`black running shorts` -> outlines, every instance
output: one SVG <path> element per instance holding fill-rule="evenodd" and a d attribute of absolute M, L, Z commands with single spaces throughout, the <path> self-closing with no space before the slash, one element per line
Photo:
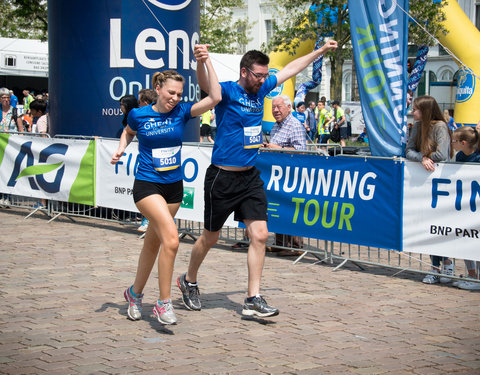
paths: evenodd
<path fill-rule="evenodd" d="M 162 196 L 168 204 L 178 203 L 182 201 L 183 195 L 183 180 L 176 182 L 168 184 L 157 183 L 153 182 L 135 179 L 133 189 L 133 197 L 135 203 L 146 197 L 151 195 L 158 194 Z"/>
<path fill-rule="evenodd" d="M 205 198 L 204 227 L 210 231 L 217 231 L 221 229 L 230 214 L 234 212 L 234 219 L 238 221 L 251 220 L 262 220 L 267 221 L 267 200 L 265 192 L 263 188 L 264 183 L 260 177 L 260 172 L 255 168 L 240 172 L 223 170 L 211 164 L 206 172 L 204 189 Z"/>

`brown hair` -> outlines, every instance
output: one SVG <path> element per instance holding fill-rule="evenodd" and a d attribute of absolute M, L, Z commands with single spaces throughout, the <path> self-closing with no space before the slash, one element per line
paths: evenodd
<path fill-rule="evenodd" d="M 464 126 L 457 128 L 454 132 L 454 134 L 459 141 L 465 141 L 471 148 L 476 149 L 474 148 L 480 149 L 480 138 L 478 132 L 475 127 L 471 126 Z"/>
<path fill-rule="evenodd" d="M 421 113 L 420 127 L 418 127 L 415 139 L 415 145 L 417 150 L 425 156 L 429 157 L 434 152 L 438 146 L 434 140 L 429 137 L 431 133 L 434 125 L 439 122 L 445 123 L 445 120 L 443 114 L 435 99 L 436 98 L 427 95 L 415 98 L 413 104 Z M 451 132 L 447 124 L 446 126 L 451 140 Z M 453 149 L 450 147 L 450 157 L 453 157 Z"/>
<path fill-rule="evenodd" d="M 184 77 L 174 70 L 167 70 L 163 71 L 154 73 L 153 77 L 152 78 L 152 87 L 154 88 L 158 85 L 161 87 L 159 88 L 163 87 L 163 86 L 168 79 L 172 79 L 172 80 L 184 83 Z"/>

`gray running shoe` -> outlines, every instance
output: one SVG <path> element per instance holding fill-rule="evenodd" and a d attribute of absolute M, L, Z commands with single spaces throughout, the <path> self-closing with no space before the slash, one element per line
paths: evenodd
<path fill-rule="evenodd" d="M 127 311 L 127 313 L 128 317 L 132 320 L 139 320 L 141 319 L 142 309 L 142 299 L 144 295 L 142 294 L 136 294 L 136 296 L 133 295 L 131 286 L 124 291 L 124 295 L 125 299 L 129 304 Z"/>
<path fill-rule="evenodd" d="M 436 275 L 429 275 L 431 274 L 427 275 L 423 278 L 422 282 L 428 284 L 435 284 L 440 282 L 440 277 Z"/>
<path fill-rule="evenodd" d="M 153 309 L 155 315 L 160 323 L 168 325 L 177 323 L 177 319 L 173 309 L 173 306 L 171 302 L 171 298 L 163 301 L 158 300 L 156 304 Z"/>
<path fill-rule="evenodd" d="M 268 317 L 275 316 L 279 314 L 279 309 L 269 306 L 263 297 L 259 295 L 254 298 L 253 301 L 249 302 L 245 299 L 242 312 L 242 315 L 249 316 Z"/>
<path fill-rule="evenodd" d="M 201 310 L 201 303 L 199 297 L 200 293 L 197 285 L 190 285 L 186 280 L 186 273 L 184 273 L 177 278 L 177 284 L 182 293 L 182 299 L 184 304 L 187 309 L 197 311 Z"/>

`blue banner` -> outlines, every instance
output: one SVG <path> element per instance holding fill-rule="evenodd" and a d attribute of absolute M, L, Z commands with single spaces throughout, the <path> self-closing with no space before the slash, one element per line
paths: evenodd
<path fill-rule="evenodd" d="M 199 42 L 199 24 L 200 0 L 90 0 L 78 1 L 48 0 L 49 20 L 49 81 L 51 128 L 52 134 L 88 135 L 118 138 L 123 130 L 119 99 L 125 95 L 138 95 L 139 90 L 152 88 L 151 82 L 154 72 L 169 69 L 177 70 L 185 79 L 183 102 L 197 102 L 200 98 L 200 89 L 197 83 L 195 60 L 193 54 L 194 45 Z M 199 133 L 198 118 L 188 121 L 184 134 L 184 141 L 198 141 Z"/>
<path fill-rule="evenodd" d="M 407 65 L 408 17 L 408 0 L 385 0 L 379 1 L 367 0 L 349 0 L 350 28 L 355 61 L 355 65 L 363 114 L 369 138 L 372 155 L 379 156 L 403 156 L 406 140 L 406 111 Z"/>
<path fill-rule="evenodd" d="M 320 158 L 316 155 L 293 155 L 268 152 L 262 152 L 257 160 L 256 167 L 260 170 L 268 200 L 268 230 L 272 232 L 390 249 L 401 250 L 402 226 L 402 190 L 403 166 L 401 162 L 384 159 L 369 159 L 345 157 Z"/>

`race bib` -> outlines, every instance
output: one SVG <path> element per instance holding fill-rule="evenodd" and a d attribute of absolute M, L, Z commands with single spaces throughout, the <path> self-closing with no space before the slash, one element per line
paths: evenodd
<path fill-rule="evenodd" d="M 261 126 L 249 127 L 244 128 L 244 148 L 247 149 L 254 148 L 258 148 L 262 147 L 263 143 L 262 126 L 260 125 Z"/>
<path fill-rule="evenodd" d="M 178 168 L 181 164 L 181 146 L 174 146 L 176 147 L 162 148 L 152 149 L 152 156 L 154 169 L 158 171 L 165 171 L 172 170 Z"/>

